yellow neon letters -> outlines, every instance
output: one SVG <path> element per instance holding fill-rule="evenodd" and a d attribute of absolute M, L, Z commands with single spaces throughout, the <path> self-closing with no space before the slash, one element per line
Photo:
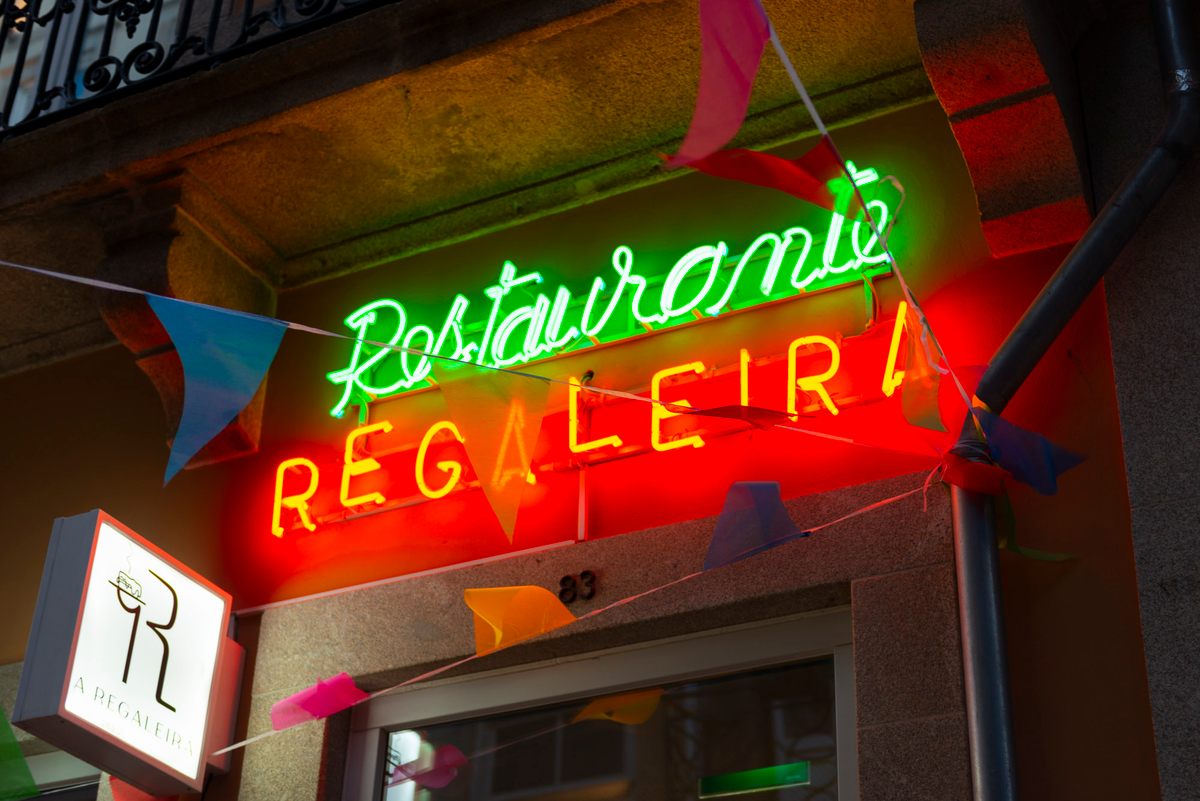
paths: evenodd
<path fill-rule="evenodd" d="M 900 338 L 903 331 L 908 307 L 906 301 L 901 301 L 898 307 L 897 316 L 889 347 L 882 385 L 882 390 L 885 396 L 890 397 L 894 394 L 896 388 L 900 386 L 905 375 L 905 371 L 895 369 L 899 348 Z"/>
<path fill-rule="evenodd" d="M 797 416 L 797 387 L 817 395 L 827 410 L 835 416 L 840 412 L 824 386 L 824 382 L 829 381 L 837 372 L 840 365 L 840 352 L 836 342 L 826 337 L 817 335 L 798 338 L 790 343 L 787 356 L 788 374 L 788 382 L 787 413 L 793 417 Z M 801 377 L 797 376 L 796 356 L 799 349 L 808 345 L 819 345 L 829 349 L 831 356 L 830 365 L 827 370 L 817 375 Z"/>
<path fill-rule="evenodd" d="M 614 435 L 586 442 L 580 442 L 579 397 L 581 390 L 581 385 L 578 379 L 570 376 L 569 399 L 568 403 L 569 415 L 568 427 L 569 431 L 569 448 L 572 453 L 582 453 L 608 446 L 619 447 L 623 444 L 619 436 Z"/>
<path fill-rule="evenodd" d="M 661 424 L 664 420 L 680 415 L 681 413 L 670 411 L 661 402 L 660 386 L 663 380 L 671 376 L 691 372 L 699 374 L 705 370 L 703 363 L 697 361 L 659 371 L 653 375 L 651 385 L 652 412 L 651 427 L 651 445 L 657 451 L 665 451 L 690 446 L 698 449 L 706 444 L 699 435 L 689 435 L 672 441 L 664 442 L 662 437 Z M 686 399 L 669 402 L 675 406 L 691 408 L 691 404 Z"/>
<path fill-rule="evenodd" d="M 375 491 L 354 497 L 350 496 L 350 481 L 354 477 L 378 470 L 382 467 L 377 460 L 369 456 L 355 460 L 354 455 L 355 446 L 358 440 L 376 432 L 386 433 L 392 431 L 392 424 L 386 421 L 353 429 L 348 435 L 345 444 L 345 464 L 342 475 L 340 497 L 342 505 L 348 508 L 371 502 L 378 504 L 384 503 L 386 499 L 382 493 Z"/>
<path fill-rule="evenodd" d="M 284 530 L 282 526 L 282 511 L 284 507 L 295 510 L 301 523 L 308 531 L 315 531 L 316 527 L 310 515 L 308 502 L 317 490 L 319 481 L 319 470 L 313 462 L 305 458 L 292 458 L 281 462 L 277 468 L 274 494 L 272 524 L 272 533 L 277 537 L 282 537 Z M 309 474 L 309 482 L 307 487 L 302 493 L 286 495 L 282 494 L 285 474 L 292 468 L 305 468 Z"/>
<path fill-rule="evenodd" d="M 444 420 L 435 423 L 427 430 L 420 443 L 416 459 L 415 474 L 416 483 L 419 490 L 423 495 L 431 499 L 442 498 L 451 492 L 459 483 L 463 468 L 460 462 L 453 460 L 444 460 L 436 463 L 437 468 L 449 474 L 447 481 L 440 489 L 434 489 L 429 486 L 424 477 L 425 463 L 428 449 L 433 439 L 437 433 L 443 430 L 447 430 L 461 443 L 464 439 L 455 424 L 451 421 Z"/>

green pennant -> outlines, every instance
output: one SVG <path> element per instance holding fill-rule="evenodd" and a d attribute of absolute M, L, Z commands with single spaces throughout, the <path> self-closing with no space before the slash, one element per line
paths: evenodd
<path fill-rule="evenodd" d="M 1029 559 L 1048 562 L 1061 562 L 1076 558 L 1073 554 L 1044 551 L 1020 546 L 1016 540 L 1016 527 L 1015 514 L 1007 492 L 997 497 L 995 503 L 997 526 L 998 547 Z"/>
<path fill-rule="evenodd" d="M 0 709 L 0 801 L 17 801 L 38 796 L 38 789 L 4 712 Z"/>

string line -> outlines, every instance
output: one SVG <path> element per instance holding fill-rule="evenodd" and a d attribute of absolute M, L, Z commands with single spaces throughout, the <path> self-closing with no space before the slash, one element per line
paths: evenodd
<path fill-rule="evenodd" d="M 851 172 L 817 110 L 813 101 L 790 59 L 772 24 L 769 24 L 771 42 L 789 77 L 822 137 L 826 140 L 863 211 L 864 218 L 886 255 L 906 300 L 917 315 L 923 328 L 928 331 L 934 347 L 946 366 L 946 371 L 951 377 L 967 409 L 972 407 L 971 399 L 949 361 L 928 320 L 903 274 L 889 246 L 886 233 L 881 231 L 867 206 L 866 201 Z"/>
<path fill-rule="evenodd" d="M 278 318 L 187 300 L 160 295 L 149 291 L 97 279 L 44 269 L 0 259 L 1 266 L 100 289 L 149 297 L 157 297 L 214 311 L 279 324 L 291 330 L 351 342 L 357 342 L 400 353 L 448 362 L 461 366 L 470 366 L 492 372 L 524 378 L 567 387 L 573 386 L 572 381 L 523 371 L 502 368 L 389 343 L 356 337 Z M 705 411 L 620 390 L 588 385 L 583 390 L 619 399 L 656 405 L 680 414 L 703 415 Z M 769 426 L 817 438 L 831 440 L 859 447 L 911 454 L 911 451 L 828 434 L 798 426 L 772 422 Z M 775 410 L 766 411 L 790 418 L 786 413 Z"/>
<path fill-rule="evenodd" d="M 587 620 L 664 590 L 683 584 L 711 571 L 701 569 L 663 584 L 615 601 L 579 616 L 566 625 L 509 643 L 482 653 L 474 653 L 427 671 L 386 688 L 370 693 L 351 706 L 356 706 L 415 684 L 435 677 L 489 655 L 516 645 L 527 643 L 572 624 Z M 811 534 L 905 499 L 924 491 L 925 483 L 915 488 L 877 501 L 824 523 L 802 530 L 807 534 Z M 283 729 L 266 731 L 215 751 L 212 756 L 219 756 L 245 747 L 251 744 L 299 727 L 303 723 Z M 737 553 L 728 562 L 713 569 L 724 567 L 756 552 L 762 546 L 756 546 Z"/>

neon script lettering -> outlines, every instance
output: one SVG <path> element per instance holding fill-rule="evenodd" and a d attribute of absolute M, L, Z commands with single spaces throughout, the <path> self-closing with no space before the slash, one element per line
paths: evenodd
<path fill-rule="evenodd" d="M 866 272 L 887 272 L 887 256 L 863 221 L 848 222 L 841 214 L 831 213 L 823 243 L 806 227 L 759 235 L 740 256 L 731 256 L 726 242 L 698 246 L 684 253 L 664 276 L 648 277 L 635 270 L 635 252 L 622 244 L 611 253 L 611 272 L 594 278 L 586 296 L 577 297 L 563 285 L 550 294 L 533 290 L 544 282 L 539 272 L 521 272 L 512 261 L 504 262 L 497 282 L 483 291 L 488 301 L 486 319 L 467 320 L 472 301 L 463 294 L 456 295 L 440 325 L 411 324 L 403 304 L 387 297 L 363 305 L 344 320 L 356 336 L 348 366 L 326 374 L 329 381 L 343 389 L 330 414 L 341 418 L 349 404 L 399 395 L 429 381 L 432 368 L 430 354 L 500 368 L 529 363 L 562 352 L 661 330 L 689 319 L 699 319 L 857 280 Z M 883 200 L 872 200 L 866 205 L 881 229 L 888 225 L 890 209 Z M 878 179 L 873 169 L 855 173 L 859 185 Z"/>

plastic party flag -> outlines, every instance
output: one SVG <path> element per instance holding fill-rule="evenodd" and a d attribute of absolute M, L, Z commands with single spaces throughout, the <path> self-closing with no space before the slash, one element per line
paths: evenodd
<path fill-rule="evenodd" d="M 989 451 L 996 462 L 1016 478 L 1042 494 L 1051 495 L 1057 492 L 1057 476 L 1081 463 L 1084 457 L 1061 448 L 1040 435 L 1017 426 L 982 408 L 976 407 L 972 409 L 987 439 Z"/>
<path fill-rule="evenodd" d="M 168 483 L 204 445 L 225 428 L 252 400 L 273 361 L 287 324 L 271 318 L 150 294 L 146 299 L 170 337 L 180 357 L 184 373 L 184 404 L 178 428 L 173 439 L 164 484 Z"/>
<path fill-rule="evenodd" d="M 680 406 L 677 413 L 713 417 L 743 421 L 759 428 L 769 428 L 777 424 L 787 424 L 793 422 L 791 417 L 785 412 L 753 406 L 729 405 L 704 409 L 693 409 Z"/>
<path fill-rule="evenodd" d="M 748 108 L 752 85 L 758 69 L 764 47 L 770 36 L 770 24 L 759 0 L 699 0 L 701 39 L 701 65 L 697 100 L 690 126 L 679 151 L 667 164 L 672 167 L 683 165 L 705 157 L 722 147 L 734 137 L 741 126 Z"/>
<path fill-rule="evenodd" d="M 604 697 L 591 701 L 572 719 L 572 723 L 588 720 L 607 720 L 630 725 L 638 725 L 648 720 L 656 711 L 663 692 L 662 688 L 656 688 Z"/>
<path fill-rule="evenodd" d="M 993 464 L 971 460 L 959 455 L 949 450 L 943 457 L 943 467 L 942 480 L 948 483 L 970 491 L 996 496 L 1004 492 L 1004 479 L 1010 475 L 1003 468 Z"/>
<path fill-rule="evenodd" d="M 932 334 L 922 320 L 920 315 L 911 305 L 906 303 L 904 322 L 907 338 L 907 354 L 904 375 L 901 385 L 901 409 L 905 418 L 910 424 L 935 431 L 945 432 L 946 428 L 941 420 L 938 404 L 938 396 L 941 374 L 937 367 Z"/>
<path fill-rule="evenodd" d="M 828 137 L 822 137 L 820 141 L 800 158 L 792 160 L 766 153 L 742 149 L 726 149 L 690 162 L 689 166 L 713 176 L 778 190 L 823 208 L 853 217 L 861 210 L 861 204 Z"/>
<path fill-rule="evenodd" d="M 4 711 L 0 709 L 0 801 L 14 801 L 38 795 L 38 789 Z"/>
<path fill-rule="evenodd" d="M 469 589 L 464 591 L 464 600 L 474 613 L 476 653 L 480 655 L 506 647 L 574 622 L 576 618 L 552 592 L 540 586 L 515 586 L 511 587 Z"/>
<path fill-rule="evenodd" d="M 733 563 L 810 534 L 795 527 L 782 502 L 779 482 L 738 482 L 733 484 L 727 494 L 723 508 L 718 518 L 704 563 L 704 569 L 708 570 Z"/>
<path fill-rule="evenodd" d="M 533 479 L 530 467 L 549 393 L 549 382 L 530 376 L 468 365 L 450 366 L 434 360 L 433 374 L 440 387 L 449 412 L 462 435 L 464 447 L 487 499 L 510 542 L 512 541 L 524 487 Z"/>
<path fill-rule="evenodd" d="M 423 769 L 420 761 L 397 765 L 392 774 L 388 786 L 394 786 L 410 780 L 418 786 L 433 789 L 445 788 L 457 775 L 459 769 L 467 764 L 468 760 L 461 750 L 449 743 L 437 748 L 433 755 L 433 766 Z"/>
<path fill-rule="evenodd" d="M 328 717 L 351 707 L 368 697 L 368 694 L 359 688 L 347 673 L 343 672 L 327 679 L 320 680 L 314 685 L 275 703 L 271 708 L 271 721 L 274 730 L 282 730 L 311 720 Z"/>

